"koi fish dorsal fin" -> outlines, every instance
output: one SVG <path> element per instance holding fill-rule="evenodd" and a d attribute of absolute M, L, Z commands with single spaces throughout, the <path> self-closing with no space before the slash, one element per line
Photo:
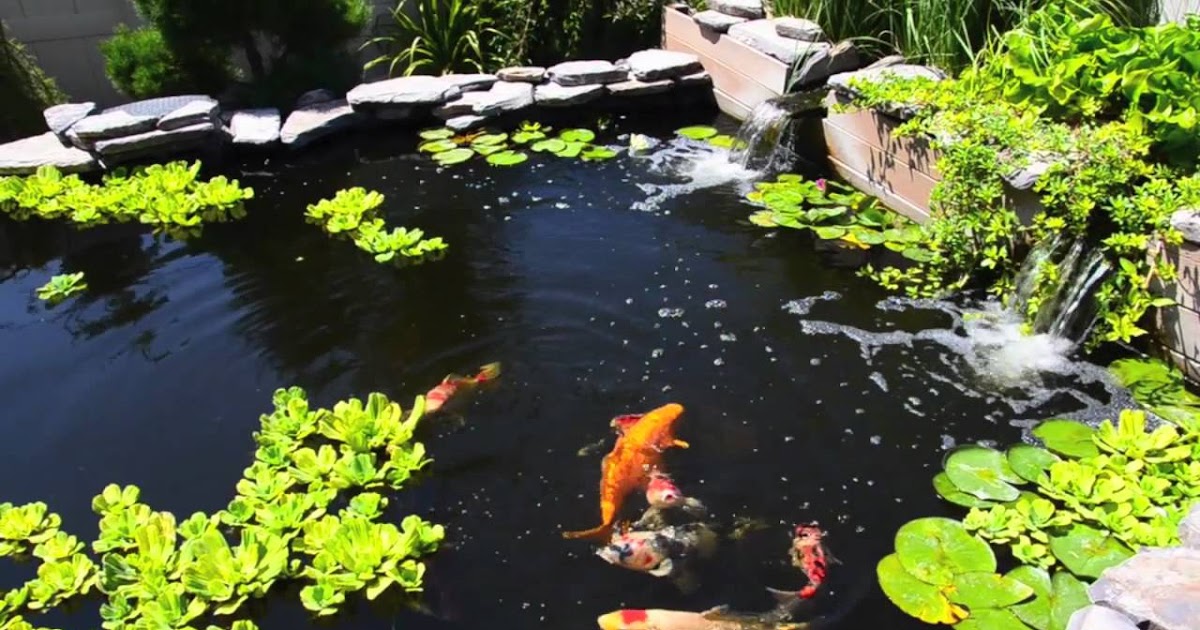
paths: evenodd
<path fill-rule="evenodd" d="M 484 382 L 493 380 L 499 377 L 501 373 L 501 362 L 494 362 L 482 366 L 474 379 L 478 382 Z"/>

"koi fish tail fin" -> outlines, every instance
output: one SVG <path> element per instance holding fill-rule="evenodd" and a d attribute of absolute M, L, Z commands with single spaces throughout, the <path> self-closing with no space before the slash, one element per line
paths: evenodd
<path fill-rule="evenodd" d="M 788 591 L 766 588 L 777 602 L 777 606 L 774 612 L 779 615 L 786 618 L 792 618 L 798 613 L 810 607 L 817 589 L 807 586 L 798 591 Z"/>
<path fill-rule="evenodd" d="M 476 375 L 474 380 L 479 383 L 491 381 L 497 379 L 501 373 L 501 362 L 494 362 L 481 367 L 479 373 Z"/>
<path fill-rule="evenodd" d="M 613 526 L 612 524 L 604 524 L 588 530 L 578 531 L 566 531 L 562 533 L 563 539 L 599 539 L 604 540 L 611 537 Z"/>

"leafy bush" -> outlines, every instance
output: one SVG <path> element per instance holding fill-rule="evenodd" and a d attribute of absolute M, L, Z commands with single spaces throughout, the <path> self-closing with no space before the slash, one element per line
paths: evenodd
<path fill-rule="evenodd" d="M 155 511 L 142 502 L 138 487 L 109 485 L 91 501 L 99 520 L 99 536 L 89 547 L 100 559 L 95 562 L 79 539 L 60 530 L 61 518 L 41 502 L 20 506 L 0 503 L 0 557 L 30 554 L 41 561 L 36 578 L 16 589 L 0 594 L 0 628 L 30 628 L 23 615 L 45 612 L 96 588 L 108 599 L 99 609 L 103 628 L 192 628 L 200 618 L 234 614 L 250 599 L 264 597 L 279 581 L 296 579 L 308 583 L 299 590 L 302 604 L 319 615 L 334 614 L 349 594 L 362 590 L 372 600 L 394 585 L 412 593 L 421 591 L 424 567 L 419 558 L 436 550 L 445 530 L 411 514 L 399 526 L 378 522 L 388 498 L 373 492 L 350 492 L 356 486 L 340 483 L 339 459 L 352 462 L 349 471 L 377 470 L 383 486 L 400 489 L 429 462 L 422 444 L 412 441 L 412 433 L 423 414 L 423 398 L 407 413 L 382 394 L 372 393 L 365 402 L 355 399 L 337 403 L 333 410 L 311 408 L 303 390 L 295 387 L 273 393 L 274 411 L 262 416 L 255 459 L 237 485 L 238 495 L 224 511 L 211 515 L 198 512 L 180 522 L 171 512 Z M 258 630 L 251 622 L 240 620 L 232 623 L 232 630 Z M 346 506 L 336 516 L 327 513 L 340 497 Z M 324 440 L 317 459 L 312 448 L 318 435 Z"/>
<path fill-rule="evenodd" d="M 593 58 L 619 58 L 641 49 L 659 45 L 661 38 L 661 8 L 664 3 L 657 0 L 480 0 L 482 14 L 499 27 L 497 34 L 485 42 L 485 57 L 495 66 L 527 64 L 550 65 L 566 59 Z"/>
<path fill-rule="evenodd" d="M 0 108 L 0 143 L 45 131 L 45 123 L 42 113 L 46 108 L 64 101 L 65 97 L 53 80 L 45 75 L 34 59 L 19 42 L 9 37 L 6 25 L 0 22 L 0 94 L 4 94 L 4 106 Z"/>
<path fill-rule="evenodd" d="M 178 161 L 138 168 L 131 172 L 119 168 L 105 175 L 100 185 L 87 184 L 77 175 L 64 175 L 54 167 L 42 167 L 32 176 L 0 178 L 0 210 L 18 220 L 26 220 L 32 217 L 47 219 L 65 218 L 81 227 L 136 221 L 179 238 L 199 235 L 204 223 L 223 222 L 242 218 L 245 214 L 244 201 L 253 198 L 253 189 L 241 187 L 237 181 L 220 176 L 207 181 L 198 181 L 200 164 Z"/>
<path fill-rule="evenodd" d="M 369 192 L 359 187 L 339 191 L 333 198 L 309 205 L 306 214 L 308 221 L 319 224 L 330 234 L 347 236 L 361 249 L 373 255 L 377 262 L 422 262 L 428 257 L 440 254 L 449 246 L 439 237 L 426 239 L 422 230 L 402 228 L 387 230 L 382 219 L 377 217 L 377 211 L 384 201 L 384 196 L 377 192 Z"/>
<path fill-rule="evenodd" d="M 115 87 L 123 93 L 135 99 L 143 99 L 169 94 L 218 91 L 229 74 L 228 64 L 218 56 L 205 56 L 189 54 L 186 58 L 188 66 L 166 43 L 161 32 L 152 28 L 131 29 L 120 24 L 112 38 L 101 43 L 101 51 L 105 58 L 106 72 Z"/>
<path fill-rule="evenodd" d="M 386 63 L 389 76 L 400 75 L 427 74 L 439 75 L 457 72 L 483 72 L 483 55 L 480 44 L 481 35 L 495 36 L 499 33 L 487 27 L 488 21 L 480 15 L 478 6 L 474 0 L 418 0 L 415 11 L 416 17 L 411 17 L 408 0 L 401 0 L 391 12 L 391 23 L 384 28 L 384 33 L 367 41 L 362 47 L 375 46 L 381 48 L 383 53 L 365 64 L 364 71 Z"/>

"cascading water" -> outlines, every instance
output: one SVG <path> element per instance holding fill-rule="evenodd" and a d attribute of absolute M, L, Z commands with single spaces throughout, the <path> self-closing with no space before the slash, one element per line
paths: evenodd
<path fill-rule="evenodd" d="M 756 171 L 767 171 L 784 167 L 790 160 L 793 110 L 786 106 L 784 99 L 769 99 L 756 106 L 739 130 L 734 145 L 729 154 L 729 161 L 746 169 Z"/>
<path fill-rule="evenodd" d="M 1089 249 L 1082 239 L 1071 239 L 1056 235 L 1040 243 L 1031 250 L 1016 279 L 1014 296 L 1010 303 L 1012 310 L 1021 314 L 1026 313 L 1030 302 L 1037 296 L 1041 297 L 1036 316 L 1031 323 L 1032 332 L 1065 338 L 1077 343 L 1085 337 L 1094 323 L 1097 311 L 1092 295 L 1096 287 L 1109 272 L 1110 267 L 1100 250 Z"/>

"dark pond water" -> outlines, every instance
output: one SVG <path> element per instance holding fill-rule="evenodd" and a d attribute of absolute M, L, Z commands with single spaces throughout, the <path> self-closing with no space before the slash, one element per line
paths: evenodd
<path fill-rule="evenodd" d="M 301 385 L 320 405 L 378 390 L 407 402 L 451 372 L 501 360 L 505 373 L 499 387 L 472 400 L 463 423 L 430 423 L 423 437 L 436 461 L 429 476 L 393 501 L 394 515 L 415 512 L 448 526 L 449 546 L 430 561 L 425 613 L 408 610 L 396 600 L 355 604 L 327 625 L 348 628 L 594 628 L 597 614 L 622 607 L 766 609 L 771 602 L 762 587 L 800 584 L 784 563 L 789 524 L 816 519 L 826 527 L 838 558 L 822 608 L 844 615 L 835 627 L 904 629 L 920 626 L 894 609 L 874 584 L 874 565 L 890 548 L 896 527 L 915 516 L 962 514 L 938 502 L 928 485 L 948 443 L 985 439 L 1008 443 L 1021 437 L 1009 419 L 1074 411 L 1105 390 L 1069 374 L 1028 404 L 1029 392 L 999 390 L 975 377 L 952 343 L 926 343 L 901 333 L 950 327 L 951 317 L 937 308 L 877 307 L 885 293 L 854 274 L 849 257 L 792 233 L 773 236 L 744 222 L 743 183 L 731 182 L 661 200 L 655 212 L 633 208 L 651 194 L 638 184 L 676 184 L 688 178 L 627 157 L 595 165 L 539 157 L 510 170 L 470 164 L 443 173 L 414 152 L 415 138 L 397 130 L 314 149 L 288 163 L 254 164 L 230 170 L 258 191 L 247 221 L 211 229 L 197 242 L 184 244 L 121 228 L 79 233 L 54 225 L 2 225 L 0 298 L 0 499 L 15 502 L 44 500 L 82 537 L 96 534 L 89 499 L 109 482 L 138 484 L 150 505 L 183 515 L 223 508 L 253 451 L 251 435 L 277 386 Z M 673 401 L 688 409 L 678 431 L 693 447 L 666 457 L 681 486 L 707 503 L 726 533 L 737 519 L 756 519 L 768 528 L 724 544 L 694 592 L 684 595 L 672 583 L 611 567 L 592 555 L 590 543 L 562 540 L 559 532 L 595 524 L 600 452 L 579 456 L 579 449 L 609 437 L 608 419 Z M 355 184 L 385 192 L 387 220 L 444 236 L 453 248 L 443 261 L 406 270 L 383 266 L 302 221 L 304 205 Z M 92 289 L 79 298 L 47 310 L 32 294 L 54 272 L 85 270 Z M 294 589 L 250 609 L 267 630 L 309 626 Z M 684 123 L 713 123 L 713 113 L 674 113 L 664 122 L 616 120 L 611 135 L 630 130 L 665 137 Z M 66 628 L 94 628 L 96 602 L 44 620 Z M 855 337 L 805 320 L 893 333 L 873 345 Z M 806 315 L 786 311 L 785 303 L 832 292 Z M 0 590 L 28 576 L 27 566 L 0 571 Z M 717 160 L 694 174 L 721 179 Z M 732 132 L 735 122 L 719 117 L 715 123 Z"/>

